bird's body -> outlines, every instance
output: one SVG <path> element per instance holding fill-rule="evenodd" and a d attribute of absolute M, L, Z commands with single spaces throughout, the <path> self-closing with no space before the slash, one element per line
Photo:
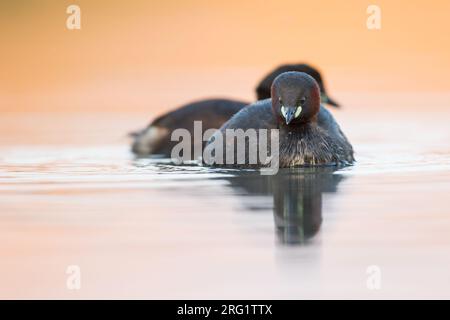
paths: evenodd
<path fill-rule="evenodd" d="M 134 139 L 132 150 L 135 154 L 142 155 L 154 154 L 169 157 L 172 149 L 177 143 L 177 141 L 171 141 L 171 135 L 174 130 L 179 129 L 187 129 L 191 134 L 193 148 L 196 143 L 204 144 L 202 141 L 194 141 L 194 121 L 201 121 L 203 131 L 210 129 L 215 129 L 219 128 L 236 113 L 244 107 L 248 103 L 234 100 L 220 99 L 210 99 L 191 103 L 163 115 L 152 121 L 148 127 L 139 132 L 133 133 Z"/>
<path fill-rule="evenodd" d="M 153 121 L 144 129 L 132 134 L 134 140 L 132 146 L 132 151 L 139 156 L 147 156 L 153 154 L 161 155 L 167 157 L 171 156 L 171 151 L 177 142 L 171 141 L 171 133 L 176 129 L 187 129 L 193 138 L 194 134 L 194 121 L 201 121 L 203 131 L 210 129 L 218 129 L 236 113 L 250 103 L 227 99 L 208 99 L 187 104 L 178 108 L 159 117 Z M 302 71 L 309 74 L 318 82 L 321 89 L 323 89 L 322 94 L 323 100 L 329 102 L 331 105 L 338 106 L 335 102 L 328 97 L 319 71 L 306 64 L 290 64 L 280 66 L 274 70 L 261 80 L 256 89 L 257 96 L 258 100 L 265 99 L 270 96 L 270 88 L 273 81 L 278 75 L 286 71 Z M 205 145 L 200 141 L 191 141 L 194 143 Z"/>
<path fill-rule="evenodd" d="M 332 115 L 326 108 L 320 105 L 319 91 L 317 85 L 311 77 L 305 78 L 305 73 L 289 72 L 289 76 L 296 81 L 291 81 L 288 76 L 282 77 L 279 83 L 274 83 L 273 95 L 271 99 L 261 100 L 241 110 L 222 126 L 218 132 L 211 138 L 210 142 L 214 141 L 220 133 L 224 142 L 223 159 L 215 162 L 225 166 L 244 167 L 254 167 L 249 161 L 250 141 L 245 141 L 245 164 L 225 164 L 226 152 L 234 152 L 234 158 L 237 159 L 237 147 L 230 148 L 230 144 L 234 145 L 236 139 L 227 140 L 227 130 L 234 130 L 241 129 L 245 132 L 249 129 L 265 129 L 269 130 L 278 129 L 279 137 L 278 141 L 279 149 L 279 167 L 287 167 L 317 165 L 347 165 L 353 163 L 354 159 L 352 147 Z M 299 105 L 298 101 L 300 96 L 308 96 L 309 101 L 303 103 L 303 111 L 300 106 L 300 114 L 297 118 L 285 119 L 281 111 L 284 107 L 281 103 L 281 97 L 284 93 L 284 100 L 292 101 L 289 106 Z M 273 136 L 268 132 L 267 137 Z M 259 162 L 255 166 L 262 166 Z M 260 138 L 259 132 L 256 138 Z M 311 95 L 307 91 L 312 91 Z"/>

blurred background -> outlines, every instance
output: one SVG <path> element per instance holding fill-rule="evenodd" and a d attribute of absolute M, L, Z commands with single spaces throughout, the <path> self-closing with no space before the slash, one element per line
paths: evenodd
<path fill-rule="evenodd" d="M 182 0 L 154 1 L 135 0 L 131 1 L 91 0 L 66 1 L 40 0 L 0 1 L 0 24 L 2 48 L 0 52 L 0 111 L 5 112 L 146 112 L 150 116 L 193 99 L 211 96 L 221 96 L 254 99 L 254 88 L 259 78 L 276 65 L 286 62 L 308 62 L 323 70 L 330 91 L 346 105 L 357 108 L 363 103 L 356 93 L 373 95 L 373 104 L 381 103 L 376 97 L 381 92 L 391 92 L 404 98 L 413 95 L 411 102 L 417 101 L 417 92 L 424 93 L 448 92 L 450 88 L 448 77 L 450 69 L 450 43 L 447 38 L 450 31 L 450 2 L 445 0 L 421 1 L 375 1 L 352 0 L 341 2 L 328 0 L 312 1 L 233 1 Z M 374 31 L 366 28 L 367 8 L 371 3 L 380 6 L 382 14 L 382 29 Z M 81 7 L 81 30 L 66 29 L 67 8 L 72 3 Z M 365 99 L 364 104 L 370 104 L 372 99 Z"/>
<path fill-rule="evenodd" d="M 345 0 L 267 0 L 263 1 L 149 0 L 0 0 L 0 298 L 103 298 L 107 297 L 184 298 L 250 298 L 352 297 L 361 298 L 412 297 L 449 297 L 448 285 L 450 230 L 448 196 L 450 188 L 449 120 L 450 116 L 450 0 Z M 258 80 L 280 63 L 308 62 L 322 71 L 329 94 L 344 107 L 331 110 L 355 148 L 357 165 L 336 172 L 336 185 L 319 194 L 317 208 L 323 223 L 319 232 L 305 247 L 285 247 L 274 241 L 277 218 L 272 195 L 250 195 L 231 183 L 228 176 L 200 167 L 165 167 L 132 158 L 126 133 L 145 126 L 153 117 L 190 101 L 210 97 L 226 97 L 253 101 Z M 66 267 L 73 264 L 83 267 L 83 291 L 71 291 L 66 288 Z M 366 286 L 366 267 L 374 264 L 383 269 L 383 290 L 371 291 Z M 81 30 L 66 29 L 67 8 L 74 3 L 81 8 Z M 381 10 L 381 30 L 369 30 L 366 26 L 368 5 L 378 5 Z M 283 179 L 279 184 L 291 188 L 292 197 L 287 203 L 302 203 L 295 188 L 303 183 L 294 177 L 288 185 Z"/>

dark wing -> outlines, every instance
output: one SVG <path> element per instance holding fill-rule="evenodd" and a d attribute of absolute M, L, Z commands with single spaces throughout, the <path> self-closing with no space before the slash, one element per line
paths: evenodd
<path fill-rule="evenodd" d="M 228 120 L 220 129 L 222 131 L 229 129 L 241 129 L 245 130 L 250 129 L 273 129 L 277 127 L 277 124 L 274 118 L 271 106 L 271 99 L 266 99 L 254 103 L 241 110 Z"/>
<path fill-rule="evenodd" d="M 338 124 L 332 115 L 325 107 L 321 106 L 318 117 L 318 123 L 319 127 L 326 131 L 329 136 L 336 140 L 336 143 L 340 145 L 345 151 L 346 156 L 346 160 L 350 163 L 354 162 L 353 151 L 352 146 Z"/>
<path fill-rule="evenodd" d="M 168 156 L 176 143 L 170 140 L 171 132 L 177 129 L 187 129 L 193 136 L 194 128 L 194 121 L 201 121 L 203 131 L 208 129 L 219 128 L 231 117 L 237 112 L 247 105 L 247 103 L 239 101 L 223 99 L 209 99 L 191 103 L 180 107 L 161 116 L 152 121 L 145 129 L 131 134 L 134 139 L 132 150 L 135 153 L 141 155 L 156 154 L 160 154 Z"/>

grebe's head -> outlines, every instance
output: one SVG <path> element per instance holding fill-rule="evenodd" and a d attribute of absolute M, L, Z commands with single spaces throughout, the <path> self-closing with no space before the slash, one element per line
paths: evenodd
<path fill-rule="evenodd" d="M 287 125 L 292 125 L 309 122 L 319 113 L 321 98 L 319 84 L 310 76 L 304 72 L 284 72 L 274 79 L 271 90 L 272 108 L 275 115 L 279 120 Z"/>
<path fill-rule="evenodd" d="M 321 74 L 318 70 L 310 65 L 306 64 L 285 64 L 278 67 L 272 71 L 261 80 L 256 89 L 257 99 L 260 100 L 266 99 L 271 97 L 271 87 L 274 80 L 277 76 L 285 72 L 293 71 L 302 72 L 306 73 L 314 78 L 317 82 L 320 88 L 321 94 L 321 99 L 322 103 L 326 103 L 335 107 L 341 107 L 338 103 L 328 96 Z"/>

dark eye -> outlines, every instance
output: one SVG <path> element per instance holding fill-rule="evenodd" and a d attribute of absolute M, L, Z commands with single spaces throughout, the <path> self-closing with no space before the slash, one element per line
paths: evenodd
<path fill-rule="evenodd" d="M 306 97 L 302 97 L 300 100 L 300 105 L 303 105 L 306 101 Z"/>

